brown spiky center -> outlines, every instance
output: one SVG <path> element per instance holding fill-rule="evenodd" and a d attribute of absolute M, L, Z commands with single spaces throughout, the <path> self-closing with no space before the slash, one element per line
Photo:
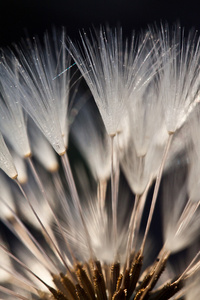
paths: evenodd
<path fill-rule="evenodd" d="M 119 261 L 111 265 L 103 264 L 98 261 L 91 262 L 86 264 L 77 263 L 74 267 L 71 274 L 65 274 L 60 273 L 59 275 L 52 274 L 53 279 L 56 289 L 51 288 L 49 287 L 50 294 L 45 294 L 40 292 L 40 299 L 45 300 L 51 299 L 52 300 L 100 300 L 148 300 L 146 299 L 155 300 L 165 300 L 169 299 L 177 293 L 183 287 L 184 279 L 179 281 L 175 280 L 167 283 L 158 288 L 154 288 L 160 276 L 165 268 L 168 257 L 158 259 L 141 274 L 141 272 L 143 261 L 143 257 L 139 252 L 133 255 L 130 261 L 130 266 L 128 269 L 122 270 Z"/>

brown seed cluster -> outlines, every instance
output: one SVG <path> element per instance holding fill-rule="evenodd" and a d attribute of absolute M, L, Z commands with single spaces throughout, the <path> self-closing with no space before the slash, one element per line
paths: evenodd
<path fill-rule="evenodd" d="M 102 264 L 98 261 L 93 261 L 88 264 L 77 263 L 71 273 L 66 275 L 62 274 L 58 275 L 52 274 L 54 284 L 57 288 L 57 290 L 49 287 L 49 290 L 53 296 L 39 293 L 42 300 L 52 299 L 61 300 L 142 300 L 165 300 L 169 299 L 179 291 L 183 286 L 185 279 L 177 280 L 173 280 L 164 284 L 161 287 L 153 289 L 165 268 L 168 257 L 163 259 L 157 259 L 153 264 L 143 271 L 141 272 L 143 264 L 143 257 L 140 252 L 139 252 L 132 256 L 132 257 L 129 269 L 121 270 L 122 266 L 117 262 L 111 265 Z"/>

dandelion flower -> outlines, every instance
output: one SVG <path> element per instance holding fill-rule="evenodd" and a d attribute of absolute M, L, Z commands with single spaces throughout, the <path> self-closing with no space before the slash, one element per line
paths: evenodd
<path fill-rule="evenodd" d="M 182 272 L 174 274 L 165 269 L 169 262 L 171 253 L 178 255 L 181 250 L 187 250 L 199 237 L 199 198 L 195 188 L 193 195 L 191 181 L 197 182 L 199 166 L 195 170 L 191 157 L 182 164 L 174 163 L 180 151 L 195 157 L 178 139 L 178 148 L 170 148 L 174 132 L 181 139 L 180 130 L 184 130 L 184 123 L 190 112 L 198 108 L 198 69 L 192 61 L 199 58 L 199 46 L 190 39 L 180 41 L 176 35 L 172 41 L 167 39 L 170 33 L 157 32 L 157 40 L 153 31 L 149 30 L 137 40 L 133 36 L 131 44 L 123 40 L 121 30 L 107 28 L 97 31 L 95 36 L 81 36 L 83 50 L 78 49 L 71 41 L 70 52 L 88 85 L 98 108 L 93 118 L 87 106 L 81 109 L 71 128 L 80 152 L 85 160 L 83 164 L 74 159 L 72 171 L 67 154 L 69 126 L 68 117 L 68 95 L 70 78 L 68 72 L 68 56 L 65 52 L 63 32 L 60 44 L 55 34 L 53 43 L 46 34 L 43 47 L 38 41 L 24 43 L 23 48 L 18 48 L 18 60 L 11 64 L 11 69 L 4 63 L 2 74 L 6 73 L 7 83 L 2 79 L 2 107 L 5 108 L 11 124 L 22 124 L 9 134 L 5 131 L 11 128 L 10 124 L 3 133 L 11 146 L 16 167 L 2 136 L 0 133 L 0 167 L 10 178 L 1 181 L 0 212 L 1 219 L 7 233 L 3 229 L 0 244 L 0 295 L 1 299 L 70 300 L 155 300 L 180 299 L 183 295 L 188 299 L 192 298 L 186 289 L 193 289 L 188 280 L 198 278 L 200 266 L 200 251 L 197 250 Z M 149 234 L 152 218 L 159 230 L 162 224 L 154 212 L 156 201 L 160 203 L 162 197 L 163 205 L 163 238 L 158 234 L 154 240 Z M 27 147 L 19 151 L 26 138 L 32 147 L 32 159 L 25 160 Z M 20 127 L 23 131 L 23 143 L 11 136 L 18 132 Z M 196 137 L 192 139 L 186 131 L 185 140 L 195 142 Z M 182 52 L 174 54 L 176 42 Z M 99 126 L 98 120 L 101 116 L 105 127 Z M 164 195 L 157 196 L 161 184 Z M 154 184 L 153 198 L 150 205 L 151 189 Z M 24 110 L 26 110 L 28 122 L 24 122 Z M 26 180 L 20 175 L 24 167 Z M 170 92 L 171 79 L 175 86 Z M 154 247 L 154 258 L 149 254 Z M 16 153 L 20 155 L 21 161 L 16 159 Z M 126 177 L 121 176 L 121 166 Z M 74 154 L 72 150 L 69 157 L 73 159 Z M 174 97 L 166 100 L 165 95 Z M 29 121 L 29 117 L 33 119 L 34 125 Z M 18 72 L 12 71 L 15 65 Z M 13 90 L 18 92 L 15 98 Z M 15 168 L 20 169 L 19 176 Z M 42 156 L 39 151 L 45 152 Z M 173 113 L 169 114 L 171 108 Z"/>

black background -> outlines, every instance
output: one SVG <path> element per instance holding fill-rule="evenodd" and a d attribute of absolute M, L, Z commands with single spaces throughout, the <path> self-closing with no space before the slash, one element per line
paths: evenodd
<path fill-rule="evenodd" d="M 18 42 L 20 38 L 25 36 L 26 30 L 31 37 L 36 34 L 41 38 L 45 30 L 51 30 L 52 25 L 58 27 L 65 26 L 68 34 L 71 38 L 78 37 L 78 30 L 84 28 L 84 29 L 101 24 L 109 23 L 111 26 L 122 25 L 124 32 L 128 35 L 133 29 L 137 30 L 146 28 L 147 24 L 151 24 L 155 22 L 167 21 L 171 24 L 177 21 L 187 29 L 194 27 L 200 30 L 200 10 L 199 5 L 200 1 L 162 0 L 106 0 L 70 0 L 12 0 L 4 1 L 0 0 L 0 46 L 11 45 L 12 42 Z"/>

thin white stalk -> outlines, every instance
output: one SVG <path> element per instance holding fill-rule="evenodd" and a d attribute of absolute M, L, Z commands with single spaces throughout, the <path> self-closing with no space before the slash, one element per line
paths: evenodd
<path fill-rule="evenodd" d="M 2 286 L 0 286 L 0 291 L 8 295 L 13 296 L 19 299 L 24 300 L 29 300 L 29 298 L 22 296 L 17 293 L 14 292 L 9 289 L 6 288 Z"/>
<path fill-rule="evenodd" d="M 118 185 L 117 178 L 119 178 L 116 173 L 120 171 L 114 170 L 114 141 L 115 135 L 111 135 L 113 136 L 110 136 L 111 142 L 111 192 L 112 210 L 112 223 L 113 237 L 114 245 L 115 257 L 117 253 L 117 212 L 118 193 Z M 116 168 L 119 168 L 119 166 L 116 166 Z"/>
<path fill-rule="evenodd" d="M 4 270 L 6 272 L 12 276 L 12 278 L 16 279 L 18 283 L 19 282 L 20 282 L 24 285 L 30 290 L 30 288 L 33 288 L 34 290 L 38 290 L 37 289 L 36 285 L 33 284 L 30 279 L 29 280 L 26 275 L 23 275 L 14 270 L 15 271 L 7 269 L 6 267 L 0 266 L 0 269 Z M 24 276 L 25 276 L 26 276 L 25 278 Z"/>
<path fill-rule="evenodd" d="M 65 194 L 62 183 L 61 179 L 59 175 L 58 171 L 52 173 L 52 177 L 56 190 L 56 191 L 58 194 L 58 196 L 61 201 L 61 203 L 65 203 L 65 206 L 67 210 L 69 218 L 71 215 L 70 208 L 67 200 Z M 72 221 L 72 218 L 71 219 Z"/>
<path fill-rule="evenodd" d="M 178 300 L 183 299 L 183 298 L 190 289 L 191 291 L 193 287 L 195 288 L 196 283 L 197 285 L 197 281 L 194 280 L 194 281 L 188 284 L 188 283 L 187 281 L 187 285 L 182 288 L 181 291 L 179 291 L 176 295 L 176 297 L 172 300 Z"/>
<path fill-rule="evenodd" d="M 17 184 L 25 199 L 29 205 L 33 213 L 38 221 L 40 225 L 47 237 L 50 242 L 58 255 L 66 268 L 70 273 L 71 275 L 71 272 L 64 258 L 59 250 L 52 239 L 50 235 L 43 224 L 33 207 L 24 190 L 20 183 L 16 178 L 15 181 Z"/>
<path fill-rule="evenodd" d="M 136 212 L 136 222 L 135 233 L 132 240 L 132 251 L 135 251 L 136 246 L 138 237 L 139 230 L 141 222 L 144 209 L 147 195 L 150 187 L 152 183 L 152 179 L 151 177 L 144 192 L 141 196 L 140 199 Z"/>
<path fill-rule="evenodd" d="M 62 182 L 59 174 L 58 171 L 52 173 L 52 177 L 55 187 L 57 193 L 61 203 L 62 207 L 66 213 L 67 217 L 67 219 L 69 223 L 72 228 L 75 227 L 75 222 L 73 217 L 72 219 L 72 215 L 70 207 L 66 195 L 65 197 L 65 192 L 63 187 L 63 183 Z"/>
<path fill-rule="evenodd" d="M 169 133 L 168 139 L 166 144 L 162 159 L 161 163 L 157 176 L 155 184 L 153 196 L 152 200 L 149 214 L 148 218 L 145 232 L 143 240 L 141 247 L 141 253 L 143 253 L 145 244 L 150 227 L 154 211 L 158 193 L 162 176 L 163 171 L 164 167 L 167 157 L 170 147 L 173 136 L 174 133 Z"/>
<path fill-rule="evenodd" d="M 198 262 L 192 267 L 191 268 L 187 273 L 185 276 L 186 279 L 192 276 L 197 272 L 199 271 L 200 267 L 200 260 L 198 260 Z"/>
<path fill-rule="evenodd" d="M 127 242 L 126 257 L 126 261 L 125 268 L 124 270 L 129 268 L 130 260 L 131 247 L 132 243 L 132 239 L 134 234 L 136 222 L 136 211 L 139 204 L 140 198 L 140 196 L 139 195 L 135 195 L 135 199 L 129 224 L 129 232 Z"/>
<path fill-rule="evenodd" d="M 32 171 L 34 177 L 36 181 L 41 192 L 44 199 L 48 202 L 47 196 L 43 185 L 39 177 L 34 165 L 31 157 L 29 157 L 31 156 L 27 157 L 27 160 Z"/>
<path fill-rule="evenodd" d="M 151 288 L 153 282 L 157 275 L 160 271 L 163 266 L 163 261 L 164 261 L 169 257 L 170 253 L 170 252 L 164 249 L 164 247 L 163 247 L 160 252 L 158 256 L 160 258 L 159 261 L 156 266 L 153 276 L 152 276 L 150 281 L 146 287 L 143 293 L 140 298 L 140 300 L 143 300 L 148 292 Z"/>
<path fill-rule="evenodd" d="M 200 202 L 195 203 L 189 200 L 181 216 L 177 225 L 177 229 L 176 234 L 177 236 L 181 230 L 185 230 L 183 229 L 188 225 L 195 213 L 199 206 Z"/>
<path fill-rule="evenodd" d="M 183 279 L 186 274 L 187 277 L 187 273 L 190 269 L 191 267 L 192 269 L 192 266 L 197 259 L 200 255 L 200 249 L 198 252 L 192 260 L 191 262 L 185 270 L 174 283 L 174 284 L 179 283 L 181 279 Z"/>
<path fill-rule="evenodd" d="M 74 204 L 76 208 L 79 213 L 84 229 L 87 243 L 89 250 L 91 258 L 94 259 L 94 256 L 92 248 L 90 236 L 84 219 L 82 209 L 79 198 L 78 194 L 74 180 L 69 162 L 67 153 L 65 152 L 61 157 L 61 159 L 63 166 L 67 182 L 68 182 L 69 187 Z"/>
<path fill-rule="evenodd" d="M 129 232 L 127 246 L 127 252 L 126 269 L 130 268 L 129 267 L 130 261 L 130 257 L 132 241 L 134 236 L 136 225 L 137 221 L 136 223 L 137 212 L 140 200 L 140 195 L 136 194 L 135 196 L 135 200 L 134 205 L 131 216 L 129 226 Z M 139 164 L 138 175 L 141 180 L 143 167 L 144 160 L 144 156 L 139 158 Z"/>
<path fill-rule="evenodd" d="M 12 213 L 17 223 L 21 226 L 24 231 L 23 234 L 20 228 L 20 232 L 19 236 L 21 237 L 25 235 L 26 240 L 27 239 L 28 239 L 28 243 L 31 243 L 31 251 L 33 250 L 33 253 L 37 258 L 41 256 L 42 254 L 42 260 L 44 260 L 44 258 L 47 260 L 48 264 L 40 261 L 45 267 L 50 272 L 51 272 L 48 266 L 49 263 L 51 265 L 59 272 L 59 270 L 55 263 L 53 261 L 50 256 L 47 255 L 47 252 L 45 252 L 41 245 L 37 241 L 28 229 L 22 222 L 18 216 L 16 214 L 2 198 L 1 200 L 4 204 Z M 19 233 L 19 229 L 18 227 L 17 229 L 15 225 L 10 226 L 8 222 L 4 221 L 12 232 L 15 234 L 14 230 L 12 230 L 12 226 L 15 228 L 17 233 Z M 34 247 L 34 251 L 32 248 L 32 247 Z M 35 250 L 37 252 L 34 254 Z M 24 238 L 24 237 L 23 237 L 22 242 Z"/>
<path fill-rule="evenodd" d="M 105 201 L 106 195 L 107 185 L 107 181 L 105 180 L 99 180 L 97 188 L 97 195 L 99 207 L 101 212 L 103 212 L 105 208 Z"/>
<path fill-rule="evenodd" d="M 162 248 L 158 256 L 160 258 L 155 270 L 154 274 L 151 279 L 143 294 L 142 295 L 140 300 L 143 300 L 145 296 L 150 289 L 153 281 L 159 271 L 162 264 L 163 259 L 167 258 L 170 254 L 170 250 L 166 250 L 166 243 L 165 243 Z M 198 207 L 199 206 L 199 202 L 194 205 L 188 201 L 179 220 L 178 227 L 176 234 L 178 234 L 180 227 L 184 221 L 183 218 L 187 217 L 187 214 L 190 213 L 190 218 L 188 219 L 192 219 L 191 218 Z M 194 265 L 194 271 L 192 270 L 193 271 L 191 275 L 187 273 L 191 271 L 191 270 L 192 266 L 197 259 L 200 254 L 200 250 L 196 255 L 192 261 L 186 269 L 181 275 L 173 284 L 178 284 L 178 283 L 180 280 L 190 276 L 198 270 L 198 267 L 196 267 L 196 269 Z M 192 214 L 191 212 L 189 211 L 192 211 Z M 198 266 L 198 262 L 199 263 L 198 261 L 197 266 Z"/>
<path fill-rule="evenodd" d="M 190 210 L 192 205 L 193 205 L 193 203 L 191 199 L 189 199 L 186 204 L 180 218 L 179 217 L 179 222 L 182 222 L 185 218 Z"/>
<path fill-rule="evenodd" d="M 49 289 L 50 288 L 52 288 L 46 283 L 30 269 L 20 260 L 15 256 L 5 247 L 1 244 L 0 243 L 0 248 L 6 253 L 15 261 L 21 266 L 29 273 L 32 275 L 44 285 Z"/>
<path fill-rule="evenodd" d="M 127 244 L 127 248 L 126 261 L 124 269 L 125 272 L 126 268 L 128 271 L 130 264 L 130 256 L 131 252 L 135 250 L 135 246 L 134 245 L 132 246 L 134 239 L 135 244 L 136 244 L 138 232 L 139 230 L 141 219 L 147 194 L 152 180 L 150 179 L 148 184 L 144 192 L 141 196 L 139 195 L 135 195 L 135 200 L 134 205 L 131 216 L 129 224 L 129 232 Z M 125 277 L 124 276 L 122 282 L 121 286 L 123 286 Z"/>
<path fill-rule="evenodd" d="M 35 179 L 38 184 L 38 186 L 41 192 L 43 197 L 47 203 L 51 211 L 55 221 L 59 229 L 60 233 L 61 234 L 64 241 L 74 262 L 76 262 L 76 260 L 72 250 L 65 236 L 64 232 L 58 219 L 54 212 L 54 211 L 49 201 L 43 185 L 38 174 L 32 161 L 31 157 L 28 157 L 28 161 Z"/>

